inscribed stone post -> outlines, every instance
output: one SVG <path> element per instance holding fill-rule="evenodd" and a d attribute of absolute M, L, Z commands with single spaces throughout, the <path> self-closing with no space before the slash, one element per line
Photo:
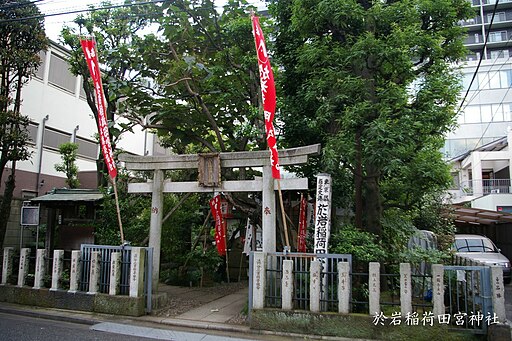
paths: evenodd
<path fill-rule="evenodd" d="M 494 265 L 491 269 L 492 291 L 492 299 L 493 309 L 498 321 L 502 323 L 506 321 L 505 298 L 504 286 L 503 279 L 503 272 L 502 268 Z"/>
<path fill-rule="evenodd" d="M 320 312 L 320 302 L 321 286 L 322 282 L 320 277 L 321 273 L 322 264 L 319 260 L 315 260 L 311 262 L 310 269 L 310 312 Z"/>
<path fill-rule="evenodd" d="M 64 250 L 54 250 L 53 260 L 52 271 L 52 280 L 51 289 L 49 290 L 54 291 L 60 289 L 60 284 L 62 283 L 63 261 L 64 254 Z"/>
<path fill-rule="evenodd" d="M 100 262 L 101 256 L 99 251 L 92 251 L 91 253 L 90 266 L 89 287 L 88 294 L 95 294 L 99 291 L 100 271 Z"/>
<path fill-rule="evenodd" d="M 272 252 L 276 252 L 276 204 L 274 186 L 274 179 L 272 176 L 272 170 L 270 165 L 265 165 L 263 168 L 263 177 L 262 200 L 262 228 L 263 250 L 264 253 Z"/>
<path fill-rule="evenodd" d="M 7 284 L 8 278 L 11 276 L 12 272 L 13 264 L 14 248 L 12 247 L 5 247 L 3 253 L 3 261 L 2 276 L 2 280 L 1 284 L 3 285 Z"/>
<path fill-rule="evenodd" d="M 444 269 L 443 265 L 437 264 L 432 265 L 433 291 L 433 298 L 432 296 L 433 304 L 433 312 L 434 316 L 440 316 L 445 314 L 444 293 Z"/>
<path fill-rule="evenodd" d="M 111 266 L 110 277 L 109 294 L 112 295 L 118 295 L 119 293 L 120 286 L 121 268 L 121 253 L 119 252 L 113 252 L 111 255 Z"/>
<path fill-rule="evenodd" d="M 143 248 L 137 247 L 133 247 L 131 253 L 130 279 L 129 297 L 141 297 L 144 292 L 144 281 L 143 283 L 144 275 L 144 270 L 145 252 Z"/>
<path fill-rule="evenodd" d="M 400 263 L 400 292 L 401 312 L 402 316 L 406 316 L 408 313 L 412 313 L 412 293 L 411 268 L 410 263 Z"/>
<path fill-rule="evenodd" d="M 380 263 L 374 262 L 370 262 L 369 267 L 369 311 L 370 315 L 378 314 L 381 312 L 380 303 Z"/>
<path fill-rule="evenodd" d="M 291 310 L 293 307 L 293 300 L 294 284 L 293 277 L 294 279 L 293 268 L 293 260 L 283 260 L 282 271 L 283 274 L 282 279 L 282 309 L 287 310 Z"/>
<path fill-rule="evenodd" d="M 158 291 L 160 264 L 161 240 L 161 236 L 163 213 L 163 194 L 164 172 L 161 170 L 155 170 L 154 172 L 152 194 L 152 203 L 150 221 L 149 246 L 153 248 L 152 280 L 152 289 L 153 293 L 157 293 Z"/>
<path fill-rule="evenodd" d="M 30 248 L 22 248 L 20 252 L 19 270 L 18 277 L 18 286 L 21 286 L 20 287 L 25 285 L 26 278 L 28 274 L 29 266 Z"/>
<path fill-rule="evenodd" d="M 337 262 L 338 270 L 338 312 L 344 314 L 348 314 L 350 311 L 350 297 L 351 289 L 350 266 L 349 262 Z"/>
<path fill-rule="evenodd" d="M 263 309 L 264 307 L 265 296 L 266 280 L 266 268 L 267 254 L 262 252 L 254 252 L 253 259 L 254 263 L 253 274 L 253 309 Z"/>
<path fill-rule="evenodd" d="M 35 278 L 34 283 L 34 289 L 39 289 L 43 287 L 44 287 L 45 266 L 46 254 L 46 249 L 37 249 L 36 254 Z"/>
<path fill-rule="evenodd" d="M 73 293 L 77 291 L 78 289 L 79 282 L 81 275 L 81 268 L 80 264 L 81 258 L 81 251 L 77 250 L 73 250 L 71 254 L 70 278 L 70 285 L 69 292 Z"/>

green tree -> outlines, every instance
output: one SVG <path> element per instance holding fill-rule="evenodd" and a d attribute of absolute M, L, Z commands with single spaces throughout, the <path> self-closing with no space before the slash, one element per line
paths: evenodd
<path fill-rule="evenodd" d="M 110 2 L 103 2 L 94 10 L 85 15 L 80 15 L 74 21 L 75 25 L 63 28 L 61 35 L 64 43 L 70 48 L 71 55 L 68 61 L 73 74 L 82 76 L 83 86 L 88 104 L 97 123 L 98 115 L 94 90 L 80 43 L 80 36 L 93 36 L 97 42 L 98 58 L 102 68 L 102 79 L 104 95 L 106 103 L 106 114 L 109 125 L 109 132 L 113 150 L 124 132 L 131 131 L 134 123 L 117 119 L 119 114 L 119 104 L 126 99 L 128 95 L 132 95 L 138 91 L 147 87 L 147 79 L 142 76 L 141 53 L 145 48 L 143 44 L 143 32 L 151 23 L 158 11 L 152 1 L 136 1 L 126 0 L 125 7 L 109 8 Z M 103 161 L 101 153 L 98 158 L 98 171 L 107 174 L 106 166 Z M 99 185 L 107 186 L 106 178 L 102 177 Z"/>
<path fill-rule="evenodd" d="M 380 236 L 382 231 L 382 216 L 386 204 L 405 208 L 417 206 L 423 190 L 438 189 L 447 184 L 447 171 L 437 150 L 444 135 L 454 125 L 455 107 L 460 82 L 453 65 L 464 57 L 465 51 L 462 43 L 463 29 L 457 25 L 458 21 L 472 16 L 471 5 L 465 0 L 417 0 L 374 2 L 363 0 L 287 0 L 273 2 L 272 10 L 277 19 L 276 54 L 283 66 L 282 81 L 284 103 L 280 118 L 284 121 L 284 139 L 293 146 L 317 141 L 324 144 L 325 157 L 323 167 L 331 172 L 341 167 L 352 173 L 355 225 Z"/>
<path fill-rule="evenodd" d="M 27 128 L 29 121 L 27 117 L 21 114 L 22 90 L 23 86 L 35 72 L 40 63 L 39 52 L 47 47 L 47 39 L 45 35 L 42 19 L 25 19 L 40 15 L 38 8 L 31 1 L 25 0 L 14 2 L 7 0 L 0 0 L 0 183 L 4 174 L 8 174 L 3 195 L 0 202 L 0 246 L 3 245 L 15 184 L 16 162 L 22 160 L 27 160 L 30 155 L 28 147 L 29 138 Z M 5 173 L 6 167 L 10 161 L 10 170 Z"/>
<path fill-rule="evenodd" d="M 78 167 L 76 164 L 78 144 L 70 142 L 64 143 L 59 146 L 59 150 L 63 162 L 55 165 L 55 170 L 59 172 L 63 172 L 66 176 L 66 184 L 72 189 L 77 188 L 81 185 L 78 179 Z"/>

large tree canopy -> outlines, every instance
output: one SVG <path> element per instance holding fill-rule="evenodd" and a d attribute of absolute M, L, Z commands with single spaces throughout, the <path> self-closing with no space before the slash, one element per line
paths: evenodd
<path fill-rule="evenodd" d="M 15 186 L 16 161 L 29 159 L 28 144 L 29 140 L 26 128 L 28 124 L 28 118 L 21 114 L 21 92 L 23 86 L 35 72 L 36 68 L 40 63 L 39 52 L 46 48 L 47 44 L 42 19 L 24 19 L 38 17 L 40 13 L 37 7 L 31 1 L 25 0 L 14 2 L 7 0 L 0 0 L 0 180 L 1 182 L 7 163 L 12 162 L 5 185 L 5 189 L 0 202 L 0 247 L 3 243 L 8 219 L 10 212 L 12 196 Z"/>
<path fill-rule="evenodd" d="M 284 104 L 281 114 L 286 142 L 291 145 L 301 145 L 322 141 L 325 152 L 324 167 L 330 167 L 329 171 L 336 172 L 341 168 L 353 176 L 356 225 L 380 236 L 382 212 L 385 206 L 412 207 L 420 202 L 423 193 L 446 186 L 449 180 L 447 170 L 438 151 L 443 136 L 454 123 L 455 112 L 459 83 L 454 66 L 466 54 L 462 42 L 463 29 L 457 25 L 458 21 L 472 16 L 470 5 L 466 0 L 415 0 L 393 1 L 339 0 L 286 0 L 273 2 L 272 11 L 277 18 L 276 53 L 283 67 L 282 81 Z"/>

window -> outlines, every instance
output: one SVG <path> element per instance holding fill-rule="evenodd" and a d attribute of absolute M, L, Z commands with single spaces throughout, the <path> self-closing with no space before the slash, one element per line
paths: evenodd
<path fill-rule="evenodd" d="M 495 50 L 490 52 L 490 58 L 493 60 L 507 58 L 509 57 L 509 51 L 507 50 Z"/>
<path fill-rule="evenodd" d="M 491 72 L 489 75 L 490 79 L 489 80 L 489 88 L 494 89 L 500 88 L 501 87 L 500 80 L 500 76 L 499 72 Z"/>
<path fill-rule="evenodd" d="M 481 122 L 480 119 L 480 107 L 478 106 L 467 106 L 464 111 L 465 121 L 465 123 L 477 123 Z"/>
<path fill-rule="evenodd" d="M 490 32 L 489 35 L 489 41 L 492 42 L 498 42 L 507 41 L 507 31 L 499 31 L 495 32 Z"/>
<path fill-rule="evenodd" d="M 499 104 L 494 104 L 492 105 L 493 121 L 503 121 L 503 105 Z"/>
<path fill-rule="evenodd" d="M 488 89 L 490 88 L 490 84 L 489 75 L 486 71 L 485 73 L 479 73 L 477 77 L 478 79 L 478 89 Z"/>
<path fill-rule="evenodd" d="M 76 78 L 69 70 L 69 66 L 66 60 L 56 55 L 52 54 L 50 58 L 50 66 L 49 77 L 48 79 L 50 83 L 70 92 L 74 94 L 75 90 Z"/>
<path fill-rule="evenodd" d="M 96 159 L 98 155 L 98 152 L 99 148 L 97 143 L 87 140 L 83 138 L 77 137 L 76 142 L 78 145 L 77 155 L 82 156 L 87 158 Z"/>
<path fill-rule="evenodd" d="M 37 69 L 35 75 L 37 78 L 42 79 L 44 78 L 45 65 L 46 57 L 46 51 L 40 51 L 39 53 L 39 57 L 41 61 L 41 63 Z"/>
<path fill-rule="evenodd" d="M 494 21 L 492 22 L 499 22 L 506 21 L 506 16 L 505 12 L 496 12 L 494 17 Z M 492 13 L 488 13 L 487 16 L 487 23 L 490 23 L 492 19 Z"/>
<path fill-rule="evenodd" d="M 493 117 L 492 105 L 481 105 L 480 109 L 481 121 L 482 122 L 491 122 Z"/>
<path fill-rule="evenodd" d="M 67 134 L 50 128 L 47 128 L 45 132 L 44 139 L 44 147 L 46 147 L 52 149 L 58 150 L 59 146 L 62 144 L 70 141 L 71 134 Z"/>

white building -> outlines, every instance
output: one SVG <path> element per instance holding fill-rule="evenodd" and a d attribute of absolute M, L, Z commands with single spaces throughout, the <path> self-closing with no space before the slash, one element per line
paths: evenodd
<path fill-rule="evenodd" d="M 47 51 L 40 52 L 42 63 L 36 74 L 24 87 L 22 91 L 22 103 L 21 112 L 30 118 L 29 132 L 32 142 L 30 148 L 32 155 L 29 160 L 17 163 L 15 198 L 29 198 L 46 193 L 53 188 L 65 187 L 65 177 L 63 173 L 56 172 L 54 166 L 62 161 L 58 149 L 61 144 L 67 142 L 75 142 L 79 146 L 77 163 L 81 188 L 96 188 L 96 162 L 99 152 L 99 145 L 96 138 L 97 130 L 97 124 L 86 101 L 82 85 L 82 78 L 74 76 L 69 70 L 67 61 L 68 52 L 57 44 L 52 42 Z M 153 136 L 144 132 L 139 128 L 135 134 L 127 133 L 118 144 L 118 148 L 138 155 L 151 154 L 153 149 Z M 0 190 L 3 194 L 3 186 Z"/>

